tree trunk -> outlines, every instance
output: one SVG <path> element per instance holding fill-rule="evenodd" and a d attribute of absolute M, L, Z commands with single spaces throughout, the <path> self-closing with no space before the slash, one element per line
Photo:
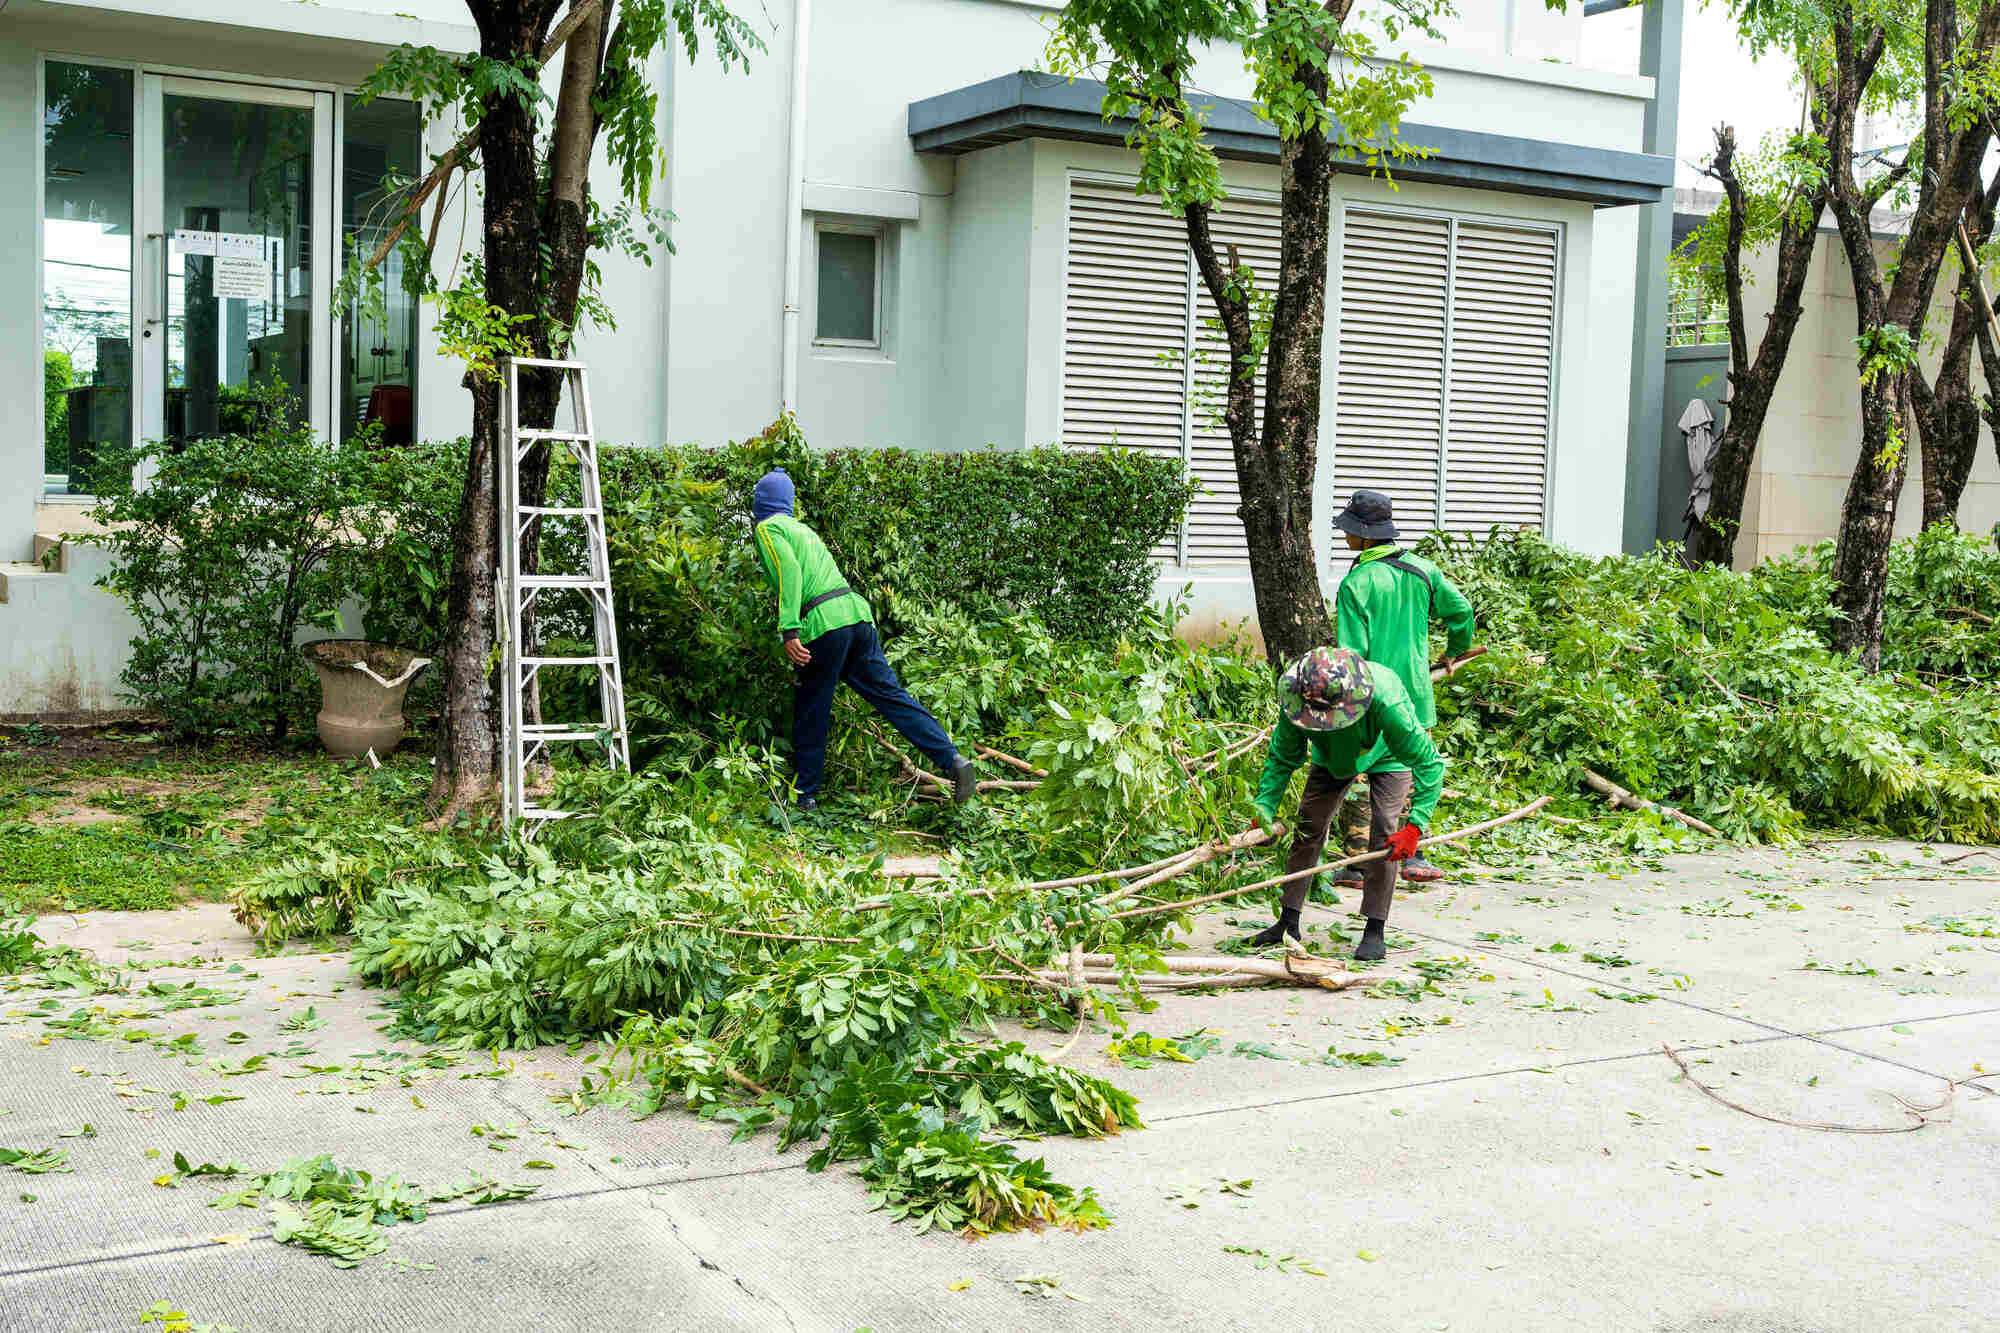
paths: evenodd
<path fill-rule="evenodd" d="M 503 772 L 498 697 L 494 688 L 493 653 L 500 640 L 495 581 L 499 565 L 498 480 L 503 465 L 498 385 L 494 379 L 478 380 L 468 371 L 467 386 L 474 398 L 474 422 L 465 485 L 454 533 L 454 554 L 448 604 L 449 628 L 443 650 L 443 695 L 431 807 L 440 820 L 498 800 Z M 541 236 L 534 111 L 511 95 L 490 98 L 480 125 L 484 186 L 482 234 L 486 301 L 510 314 L 541 314 L 538 287 Z M 514 61 L 536 52 L 549 17 L 540 4 L 507 6 L 505 16 L 477 9 L 484 56 Z"/>
<path fill-rule="evenodd" d="M 1961 335 L 1959 325 L 1986 318 L 1976 308 L 1978 296 L 1967 298 L 1963 292 L 1935 387 L 1925 382 L 1920 372 L 1912 377 L 1912 405 L 1918 425 L 1921 445 L 1923 526 L 1940 522 L 1955 523 L 1960 501 L 1974 462 L 1981 429 L 1980 404 L 1972 389 L 1970 368 L 1974 331 L 1968 326 Z"/>
<path fill-rule="evenodd" d="M 498 641 L 494 573 L 498 567 L 497 492 L 498 386 L 487 383 L 473 386 L 474 422 L 460 507 L 453 533 L 453 557 L 449 595 L 449 629 L 440 655 L 444 684 L 431 804 L 440 819 L 496 801 L 499 790 L 500 721 L 496 695 L 489 683 L 490 647 Z"/>
<path fill-rule="evenodd" d="M 1832 630 L 1835 648 L 1854 655 L 1867 672 L 1879 667 L 1889 548 L 1892 543 L 1897 506 L 1908 468 L 1911 425 L 1909 376 L 1883 374 L 1862 390 L 1862 451 L 1845 497 L 1839 534 L 1833 607 L 1842 614 Z"/>
<path fill-rule="evenodd" d="M 1281 148 L 1282 223 L 1281 258 L 1266 355 L 1266 391 L 1261 432 L 1256 420 L 1255 343 L 1247 284 L 1217 255 L 1206 205 L 1189 206 L 1186 217 L 1190 249 L 1224 326 L 1231 354 L 1224 413 L 1229 430 L 1241 497 L 1238 515 L 1243 525 L 1259 625 L 1269 662 L 1277 669 L 1335 637 L 1318 577 L 1312 531 L 1328 252 L 1332 156 L 1324 135 L 1316 132 L 1284 143 Z M 1300 70 L 1300 82 L 1325 93 L 1325 70 Z"/>
<path fill-rule="evenodd" d="M 1975 461 L 1982 422 L 1982 404 L 1971 383 L 1972 352 L 1977 347 L 1990 393 L 2000 367 L 1989 353 L 1994 341 L 1976 270 L 1966 268 L 1962 251 L 1959 255 L 1961 269 L 1951 325 L 1934 387 L 1919 375 L 1913 380 L 1914 404 L 1920 428 L 1924 527 L 1940 522 L 1956 523 L 1959 505 Z M 1988 241 L 1994 230 L 1996 205 L 2000 205 L 2000 171 L 1966 208 L 1965 225 L 1974 252 Z"/>
<path fill-rule="evenodd" d="M 1941 266 L 1967 205 L 1979 198 L 1979 165 L 1992 138 L 1991 122 L 1981 115 L 1954 126 L 1949 104 L 1959 95 L 1952 71 L 1963 63 L 1988 61 L 2000 47 L 2000 5 L 1979 10 L 1976 28 L 1962 50 L 1954 0 L 1925 0 L 1924 129 L 1899 166 L 1863 186 L 1853 179 L 1854 131 L 1863 96 L 1885 44 L 1880 26 L 1857 32 L 1853 9 L 1833 12 L 1834 70 L 1813 114 L 1827 142 L 1830 164 L 1830 199 L 1854 280 L 1858 334 L 1872 342 L 1891 329 L 1901 329 L 1912 346 L 1920 345 Z M 1835 647 L 1852 654 L 1871 672 L 1879 666 L 1885 589 L 1896 507 L 1907 471 L 1915 423 L 1910 368 L 1879 366 L 1861 386 L 1862 444 L 1843 507 L 1832 606 L 1841 615 L 1832 633 Z M 1874 249 L 1871 213 L 1888 188 L 1921 160 L 1918 195 L 1887 289 Z"/>

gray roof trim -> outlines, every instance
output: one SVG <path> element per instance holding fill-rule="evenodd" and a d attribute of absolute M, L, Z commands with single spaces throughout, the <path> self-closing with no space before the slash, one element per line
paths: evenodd
<path fill-rule="evenodd" d="M 1401 129 L 1402 140 L 1432 150 L 1432 156 L 1398 162 L 1391 170 L 1396 179 L 1585 201 L 1600 206 L 1661 202 L 1673 185 L 1674 162 L 1668 157 L 1407 123 Z M 917 151 L 957 155 L 1020 139 L 1043 138 L 1122 145 L 1130 122 L 1105 120 L 1101 112 L 1103 84 L 1024 70 L 909 104 L 908 133 Z M 1207 138 L 1221 158 L 1276 164 L 1280 147 L 1276 131 L 1242 101 L 1216 98 L 1209 110 Z"/>

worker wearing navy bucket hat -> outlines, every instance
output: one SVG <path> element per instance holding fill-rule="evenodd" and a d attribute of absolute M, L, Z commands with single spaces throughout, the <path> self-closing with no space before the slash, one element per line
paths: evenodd
<path fill-rule="evenodd" d="M 1441 620 L 1447 632 L 1446 661 L 1469 649 L 1476 620 L 1471 605 L 1434 563 L 1399 546 L 1392 498 L 1376 490 L 1358 490 L 1333 521 L 1334 532 L 1357 554 L 1336 595 L 1336 633 L 1339 644 L 1394 670 L 1406 689 L 1419 722 L 1427 729 L 1437 725 L 1430 652 L 1431 619 Z M 1351 851 L 1359 848 L 1370 824 L 1367 795 L 1363 793 L 1343 808 L 1341 823 L 1345 843 Z M 1418 854 L 1402 868 L 1403 880 L 1422 883 L 1441 879 L 1445 873 Z M 1337 874 L 1336 883 L 1361 884 L 1358 867 Z"/>

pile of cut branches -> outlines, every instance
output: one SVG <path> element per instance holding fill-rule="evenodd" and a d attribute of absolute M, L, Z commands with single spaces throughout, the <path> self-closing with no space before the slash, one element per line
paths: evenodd
<path fill-rule="evenodd" d="M 356 932 L 356 967 L 373 983 L 400 988 L 403 1030 L 426 1040 L 509 1046 L 610 1037 L 572 1106 L 619 1105 L 647 1115 L 676 1099 L 748 1136 L 770 1128 L 781 1144 L 816 1143 L 815 1167 L 851 1160 L 882 1207 L 917 1224 L 980 1232 L 1050 1224 L 1089 1229 L 1107 1221 L 1096 1200 L 1015 1153 L 1011 1135 L 1110 1135 L 1140 1122 L 1127 1094 L 996 1035 L 1003 1018 L 1074 1031 L 1088 1018 L 1113 1024 L 1150 989 L 1266 980 L 1340 986 L 1346 971 L 1305 960 L 1173 956 L 1172 934 L 1216 902 L 1260 903 L 1279 883 L 1270 839 L 1247 829 L 1246 813 L 1275 706 L 1268 669 L 1240 646 L 1183 643 L 1170 612 L 1146 617 L 1114 645 L 1059 641 L 1026 616 L 984 620 L 943 612 L 919 618 L 890 651 L 904 677 L 999 783 L 963 810 L 928 800 L 938 785 L 864 716 L 843 705 L 821 813 L 791 810 L 785 760 L 721 718 L 661 732 L 651 770 L 637 777 L 565 772 L 563 800 L 602 814 L 550 828 L 537 845 L 323 836 L 244 893 L 249 919 Z M 1784 838 L 1808 826 L 1989 839 L 2000 835 L 2000 695 L 1979 680 L 1869 677 L 1831 653 L 1780 570 L 1757 579 L 1652 560 L 1581 558 L 1528 535 L 1436 552 L 1479 609 L 1487 655 L 1440 684 L 1439 746 L 1453 763 L 1434 830 L 1491 825 L 1482 859 L 1660 850 L 1714 827 L 1731 837 Z M 883 855 L 944 847 L 936 879 L 884 880 Z"/>

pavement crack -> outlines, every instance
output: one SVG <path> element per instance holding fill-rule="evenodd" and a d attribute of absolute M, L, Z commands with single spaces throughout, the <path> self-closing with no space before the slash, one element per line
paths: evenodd
<path fill-rule="evenodd" d="M 685 1235 L 673 1211 L 655 1190 L 648 1189 L 643 1195 L 645 1206 L 663 1219 L 676 1240 L 697 1262 L 702 1269 L 720 1274 L 731 1282 L 749 1298 L 775 1311 L 784 1321 L 786 1326 L 797 1332 L 798 1324 L 784 1304 L 771 1295 L 752 1286 L 741 1276 L 728 1270 L 705 1255 Z"/>

